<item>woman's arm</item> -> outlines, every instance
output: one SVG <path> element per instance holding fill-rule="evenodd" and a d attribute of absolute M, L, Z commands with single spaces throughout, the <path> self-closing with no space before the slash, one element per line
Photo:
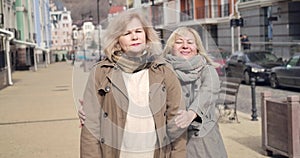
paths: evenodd
<path fill-rule="evenodd" d="M 202 118 L 205 117 L 208 112 L 209 109 L 213 107 L 210 106 L 215 106 L 215 102 L 218 97 L 220 86 L 219 77 L 214 67 L 212 66 L 207 66 L 207 67 L 203 69 L 203 71 L 201 75 L 201 85 L 198 91 L 198 93 L 195 97 L 195 101 L 192 103 L 188 109 L 189 110 L 191 110 L 197 113 L 198 116 Z"/>
<path fill-rule="evenodd" d="M 165 81 L 167 93 L 167 103 L 166 101 L 167 107 L 167 132 L 170 138 L 171 143 L 172 147 L 171 153 L 171 157 L 182 158 L 186 157 L 186 138 L 187 140 L 186 133 L 186 128 L 180 128 L 176 126 L 175 121 L 175 117 L 176 117 L 179 110 L 184 110 L 185 108 L 184 101 L 182 98 L 182 91 L 180 83 L 175 74 L 171 69 L 169 69 Z"/>
<path fill-rule="evenodd" d="M 83 97 L 84 102 L 82 106 L 82 111 L 84 111 L 85 115 L 85 120 L 81 130 L 80 145 L 80 157 L 83 158 L 98 158 L 100 154 L 100 147 L 99 140 L 96 138 L 99 138 L 100 132 L 99 130 L 100 126 L 99 113 L 100 115 L 100 108 L 97 97 L 97 92 L 96 88 L 95 75 L 96 69 L 92 69 L 88 79 Z"/>

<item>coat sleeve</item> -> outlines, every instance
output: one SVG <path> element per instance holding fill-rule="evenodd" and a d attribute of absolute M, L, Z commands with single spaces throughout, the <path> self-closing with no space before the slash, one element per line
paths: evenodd
<path fill-rule="evenodd" d="M 99 142 L 90 132 L 87 128 L 86 126 L 83 126 L 81 131 L 80 148 L 80 158 L 100 158 L 100 146 Z"/>
<path fill-rule="evenodd" d="M 96 158 L 100 157 L 100 146 L 99 142 L 100 132 L 100 122 L 99 118 L 100 112 L 100 106 L 97 97 L 97 92 L 96 88 L 95 75 L 96 69 L 92 69 L 86 84 L 86 86 L 83 97 L 83 110 L 85 111 L 86 117 L 85 123 L 81 130 L 80 145 L 80 157 L 83 158 Z"/>
<path fill-rule="evenodd" d="M 186 157 L 186 138 L 187 140 L 186 133 L 186 129 L 179 128 L 175 125 L 175 121 L 174 120 L 176 116 L 179 109 L 185 109 L 184 101 L 182 98 L 182 91 L 180 83 L 175 74 L 172 70 L 168 68 L 168 76 L 167 76 L 165 81 L 167 92 L 167 103 L 166 101 L 167 107 L 167 132 L 170 139 L 172 148 L 171 151 L 171 157 L 174 158 L 182 158 Z"/>
<path fill-rule="evenodd" d="M 213 118 L 208 118 L 211 116 L 207 116 L 210 114 L 211 108 L 214 108 L 216 99 L 218 98 L 218 96 L 220 88 L 220 84 L 218 75 L 214 67 L 212 66 L 208 66 L 203 69 L 200 79 L 201 84 L 195 97 L 195 99 L 188 109 L 188 110 L 192 110 L 197 113 L 198 116 L 201 117 L 202 121 L 206 119 L 215 119 Z"/>

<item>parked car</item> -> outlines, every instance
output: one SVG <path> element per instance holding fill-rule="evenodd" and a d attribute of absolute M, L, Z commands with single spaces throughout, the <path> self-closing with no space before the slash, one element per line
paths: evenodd
<path fill-rule="evenodd" d="M 233 77 L 240 78 L 246 84 L 250 84 L 250 80 L 252 76 L 255 78 L 256 82 L 268 82 L 269 80 L 269 76 L 271 72 L 271 68 L 276 66 L 280 66 L 284 64 L 283 63 L 282 58 L 279 58 L 270 52 L 264 51 L 246 51 L 244 52 L 236 52 L 230 56 L 230 58 L 226 61 L 225 68 L 226 75 L 229 77 Z"/>
<path fill-rule="evenodd" d="M 228 52 L 222 49 L 217 49 L 219 50 L 208 50 L 207 52 L 211 59 L 215 62 L 217 66 L 216 65 L 216 70 L 219 76 L 223 76 L 225 75 L 225 71 L 224 67 L 227 59 L 230 55 L 230 52 Z"/>
<path fill-rule="evenodd" d="M 270 78 L 270 86 L 273 88 L 278 88 L 282 86 L 287 87 L 300 88 L 300 54 L 298 54 L 293 56 L 292 56 L 284 66 L 280 66 L 272 68 Z"/>

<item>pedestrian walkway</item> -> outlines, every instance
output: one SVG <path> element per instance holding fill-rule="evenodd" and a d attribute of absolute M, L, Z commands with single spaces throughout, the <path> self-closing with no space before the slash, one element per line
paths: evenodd
<path fill-rule="evenodd" d="M 74 72 L 71 63 L 65 62 L 50 64 L 49 67 L 40 69 L 36 72 L 30 71 L 17 71 L 13 73 L 13 77 L 14 85 L 0 90 L 0 158 L 79 158 L 79 139 L 80 133 L 79 122 L 77 118 L 77 110 L 74 102 L 73 97 L 80 97 L 80 93 L 73 94 L 72 90 L 77 91 L 85 86 L 76 86 L 72 87 L 72 82 L 80 83 L 85 81 L 86 78 L 80 76 L 80 68 L 77 64 Z M 229 158 L 264 158 L 261 146 L 261 123 L 259 117 L 259 121 L 251 121 L 251 116 L 238 112 L 240 123 L 230 122 L 226 122 L 220 123 L 220 128 L 228 154 Z M 77 77 L 72 80 L 72 74 Z"/>
<path fill-rule="evenodd" d="M 259 117 L 258 119 L 260 120 L 256 121 L 251 121 L 251 116 L 247 114 L 239 112 L 237 112 L 240 123 L 236 123 L 236 121 L 220 121 L 219 125 L 220 125 L 221 134 L 222 134 L 224 140 L 225 146 L 227 150 L 229 158 L 263 158 L 268 157 L 263 155 L 263 151 L 261 147 L 261 122 Z"/>
<path fill-rule="evenodd" d="M 79 158 L 79 133 L 80 135 L 79 121 L 77 120 L 76 107 L 74 106 L 72 94 L 72 65 L 65 63 L 50 64 L 48 68 L 41 68 L 36 71 L 38 72 L 28 71 L 17 71 L 12 74 L 14 85 L 1 90 L 0 91 L 0 158 Z"/>

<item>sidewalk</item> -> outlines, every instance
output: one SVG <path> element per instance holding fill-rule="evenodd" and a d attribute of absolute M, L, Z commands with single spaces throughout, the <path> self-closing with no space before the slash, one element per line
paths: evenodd
<path fill-rule="evenodd" d="M 0 90 L 0 158 L 79 158 L 79 139 L 80 133 L 79 122 L 77 118 L 77 111 L 74 103 L 73 96 L 77 97 L 81 95 L 80 93 L 73 94 L 73 88 L 76 92 L 84 87 L 72 87 L 72 81 L 77 83 L 85 80 L 85 77 L 80 77 L 79 68 L 74 71 L 70 63 L 51 63 L 48 68 L 40 68 L 37 72 L 29 71 L 17 71 L 13 73 L 13 77 L 14 85 Z M 228 154 L 229 158 L 264 158 L 261 146 L 261 121 L 251 121 L 251 115 L 238 112 L 240 123 L 220 123 L 220 128 Z M 72 72 L 77 78 L 72 80 Z"/>
<path fill-rule="evenodd" d="M 268 157 L 263 155 L 264 151 L 262 150 L 261 143 L 262 145 L 261 136 L 261 120 L 262 119 L 258 118 L 258 121 L 251 121 L 251 115 L 246 114 L 244 113 L 238 112 L 238 118 L 240 122 L 241 123 L 231 122 L 220 122 L 219 124 L 221 133 L 223 137 L 226 149 L 227 149 L 228 155 L 229 158 L 266 158 Z"/>

